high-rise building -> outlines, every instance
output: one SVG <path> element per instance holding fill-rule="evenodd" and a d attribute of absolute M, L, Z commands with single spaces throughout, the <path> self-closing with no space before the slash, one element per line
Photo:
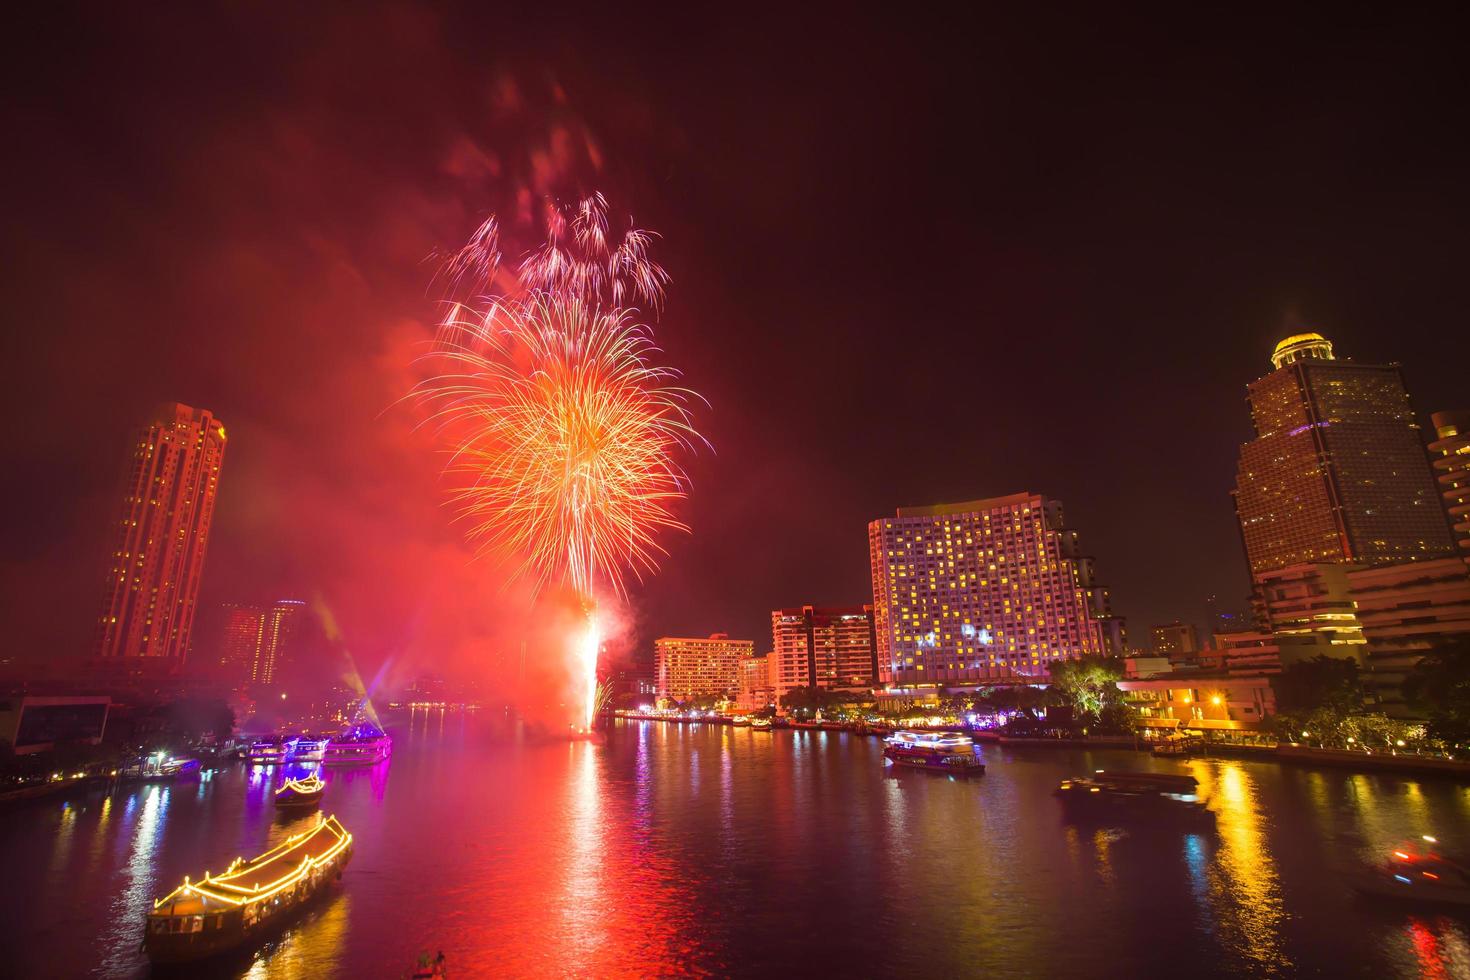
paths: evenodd
<path fill-rule="evenodd" d="M 103 659 L 135 657 L 164 658 L 164 662 L 182 664 L 189 643 L 226 442 L 224 427 L 208 412 L 180 404 L 164 405 L 136 438 L 124 496 L 117 521 L 104 603 L 97 631 L 96 654 Z"/>
<path fill-rule="evenodd" d="M 265 611 L 259 607 L 226 604 L 220 626 L 221 631 L 218 649 L 218 661 L 221 674 L 233 681 L 240 682 L 251 680 L 259 651 L 263 642 L 265 627 Z"/>
<path fill-rule="evenodd" d="M 1152 650 L 1155 655 L 1177 659 L 1191 657 L 1199 652 L 1200 646 L 1197 628 L 1193 625 L 1175 621 L 1167 624 L 1154 625 L 1151 629 Z"/>
<path fill-rule="evenodd" d="M 808 605 L 772 611 L 773 650 L 772 657 L 775 694 L 781 698 L 794 687 L 816 687 L 824 689 L 850 689 L 871 688 L 876 682 L 877 664 L 872 606 L 822 607 Z"/>
<path fill-rule="evenodd" d="M 658 696 L 682 700 L 692 697 L 723 696 L 734 695 L 739 689 L 740 667 L 741 660 L 753 656 L 755 643 L 750 640 L 733 640 L 723 633 L 716 633 L 706 638 L 686 638 L 666 637 L 655 640 L 655 678 Z"/>
<path fill-rule="evenodd" d="M 285 668 L 289 666 L 294 650 L 292 641 L 300 625 L 300 620 L 305 610 L 305 603 L 299 600 L 283 599 L 273 604 L 265 615 L 262 643 L 252 671 L 252 679 L 258 683 L 271 683 L 279 678 Z"/>
<path fill-rule="evenodd" d="M 1043 676 L 1051 662 L 1091 655 L 1120 656 L 1124 650 L 1122 621 L 1111 613 L 1108 591 L 1097 582 L 1092 558 L 1081 552 L 1075 531 L 1065 528 L 1061 503 L 1031 492 L 954 504 L 899 509 L 895 517 L 876 520 L 868 524 L 879 679 L 884 685 L 981 684 L 1000 676 Z"/>
<path fill-rule="evenodd" d="M 1358 562 L 1373 565 L 1436 559 L 1453 553 L 1454 546 L 1437 497 L 1414 415 L 1398 365 L 1370 365 L 1335 359 L 1331 343 L 1317 333 L 1303 333 L 1283 339 L 1272 356 L 1273 371 L 1249 386 L 1248 395 L 1256 437 L 1240 449 L 1235 502 L 1251 575 L 1312 562 Z"/>
<path fill-rule="evenodd" d="M 1436 431 L 1436 439 L 1429 447 L 1436 456 L 1432 465 L 1436 472 L 1444 508 L 1450 520 L 1463 558 L 1470 563 L 1470 410 L 1435 412 L 1430 419 Z"/>
<path fill-rule="evenodd" d="M 300 625 L 300 618 L 305 610 L 305 603 L 299 600 L 283 599 L 266 608 L 250 606 L 227 605 L 222 625 L 222 634 L 219 649 L 219 660 L 222 672 L 233 679 L 268 684 L 277 680 L 292 656 L 292 639 Z"/>

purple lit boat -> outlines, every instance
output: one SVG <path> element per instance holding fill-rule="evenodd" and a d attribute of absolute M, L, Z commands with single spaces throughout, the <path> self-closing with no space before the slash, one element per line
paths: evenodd
<path fill-rule="evenodd" d="M 384 761 L 392 752 L 392 739 L 384 731 L 372 724 L 361 724 L 354 726 L 329 740 L 323 754 L 323 764 L 328 765 L 369 765 Z"/>
<path fill-rule="evenodd" d="M 985 766 L 976 753 L 973 742 L 965 735 L 949 732 L 925 732 L 899 731 L 885 738 L 884 756 L 894 765 L 958 775 L 983 774 Z"/>

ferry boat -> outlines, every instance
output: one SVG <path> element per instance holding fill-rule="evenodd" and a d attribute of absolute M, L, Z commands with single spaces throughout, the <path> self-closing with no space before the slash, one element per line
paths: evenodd
<path fill-rule="evenodd" d="M 769 718 L 753 718 L 750 724 L 753 731 L 763 731 L 770 732 L 773 728 L 773 721 Z"/>
<path fill-rule="evenodd" d="M 352 837 L 333 816 L 326 816 L 312 830 L 297 834 L 252 860 L 237 859 L 223 874 L 213 876 L 208 872 L 196 883 L 186 877 L 183 884 L 155 903 L 146 920 L 143 947 L 151 961 L 157 964 L 174 964 L 198 960 L 231 950 L 275 928 L 340 877 L 352 851 Z"/>
<path fill-rule="evenodd" d="M 304 778 L 288 779 L 275 791 L 274 798 L 275 805 L 279 808 L 299 808 L 303 809 L 316 806 L 320 801 L 325 789 L 325 782 L 314 774 Z"/>
<path fill-rule="evenodd" d="M 361 724 L 353 727 L 329 740 L 324 750 L 323 761 L 325 765 L 353 765 L 374 764 L 385 759 L 391 754 L 392 740 L 385 732 L 371 724 Z"/>
<path fill-rule="evenodd" d="M 746 727 L 751 726 L 752 722 L 748 716 L 742 715 L 737 715 L 730 719 L 730 725 L 737 727 Z"/>
<path fill-rule="evenodd" d="M 899 731 L 885 738 L 884 757 L 895 765 L 955 774 L 983 774 L 985 766 L 975 752 L 973 741 L 959 733 Z"/>
<path fill-rule="evenodd" d="M 1357 876 L 1353 883 L 1358 891 L 1369 896 L 1432 904 L 1447 904 L 1470 906 L 1470 866 L 1435 852 L 1419 853 L 1406 846 L 1393 852 L 1388 861 Z M 1426 836 L 1422 839 L 1433 846 L 1439 842 L 1432 837 Z"/>
<path fill-rule="evenodd" d="M 278 736 L 252 742 L 247 753 L 247 761 L 254 765 L 275 765 L 287 761 L 288 755 L 288 744 Z"/>
<path fill-rule="evenodd" d="M 288 761 L 296 763 L 315 763 L 323 761 L 324 753 L 329 741 L 327 737 L 318 737 L 303 735 L 286 741 Z"/>
<path fill-rule="evenodd" d="M 1055 793 L 1071 813 L 1088 816 L 1160 817 L 1213 820 L 1213 815 L 1198 794 L 1198 780 L 1186 774 L 1097 770 L 1092 776 L 1071 778 L 1062 781 Z"/>

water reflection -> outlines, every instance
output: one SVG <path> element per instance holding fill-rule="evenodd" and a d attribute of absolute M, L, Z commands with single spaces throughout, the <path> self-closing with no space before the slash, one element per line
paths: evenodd
<path fill-rule="evenodd" d="M 1217 817 L 1220 846 L 1210 877 L 1213 903 L 1230 941 L 1264 974 L 1278 974 L 1290 968 L 1292 962 L 1285 956 L 1280 935 L 1283 907 L 1279 881 L 1268 838 L 1263 831 L 1262 808 L 1253 781 L 1242 763 L 1225 761 L 1212 768 L 1201 765 L 1194 768 L 1214 775 L 1213 787 L 1200 779 Z"/>
<path fill-rule="evenodd" d="M 223 976 L 395 976 L 423 949 L 444 949 L 457 975 L 612 977 L 687 974 L 898 975 L 921 968 L 940 975 L 1151 976 L 1186 970 L 1192 978 L 1279 973 L 1470 976 L 1470 932 L 1464 919 L 1356 900 L 1344 872 L 1420 833 L 1437 831 L 1449 851 L 1466 850 L 1470 792 L 1455 785 L 1215 759 L 1190 763 L 1218 819 L 1211 834 L 1133 826 L 1101 828 L 1066 821 L 1053 794 L 1060 777 L 1097 768 L 1177 765 L 1126 753 L 990 750 L 986 775 L 969 781 L 885 772 L 876 742 L 830 733 L 778 733 L 645 723 L 618 726 L 603 743 L 538 743 L 513 724 L 418 713 L 404 722 L 391 763 L 363 769 L 325 768 L 326 802 L 356 836 L 356 853 L 339 890 L 273 943 L 209 974 Z M 289 770 L 240 766 L 197 784 L 133 786 L 0 811 L 0 863 L 14 892 L 34 898 L 0 926 L 9 975 L 144 975 L 148 969 L 137 950 L 141 922 L 153 899 L 186 875 L 258 853 L 311 818 L 279 818 L 269 796 Z"/>

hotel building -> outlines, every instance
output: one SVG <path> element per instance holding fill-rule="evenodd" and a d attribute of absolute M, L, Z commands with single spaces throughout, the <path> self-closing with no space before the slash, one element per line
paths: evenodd
<path fill-rule="evenodd" d="M 1271 359 L 1274 371 L 1249 386 L 1247 393 L 1257 438 L 1241 447 L 1234 497 L 1247 558 L 1253 576 L 1294 565 L 1317 562 L 1357 562 L 1374 565 L 1438 559 L 1454 553 L 1454 545 L 1439 502 L 1410 402 L 1398 365 L 1368 365 L 1335 359 L 1331 343 L 1315 332 L 1288 337 L 1276 347 Z"/>
<path fill-rule="evenodd" d="M 773 687 L 778 698 L 796 687 L 815 687 L 825 689 L 871 689 L 876 682 L 877 666 L 872 606 L 822 607 L 808 605 L 772 611 L 773 650 L 771 654 Z"/>
<path fill-rule="evenodd" d="M 182 663 L 188 650 L 226 441 L 224 427 L 208 412 L 177 403 L 163 406 L 135 439 L 124 495 L 116 524 L 104 601 L 96 636 L 96 654 L 103 662 L 120 658 L 154 658 L 153 663 L 176 666 Z"/>
<path fill-rule="evenodd" d="M 1449 518 L 1463 558 L 1470 563 L 1470 410 L 1434 413 L 1430 418 L 1436 433 L 1436 440 L 1428 447 L 1436 457 L 1433 462 L 1445 510 Z"/>
<path fill-rule="evenodd" d="M 1076 533 L 1065 526 L 1061 503 L 1035 493 L 1019 493 L 1008 496 L 928 507 L 900 508 L 894 517 L 870 522 L 869 538 L 879 681 L 888 687 L 979 684 L 1014 676 L 1043 679 L 1051 662 L 1091 655 L 1121 656 L 1124 650 L 1122 621 L 1111 614 L 1108 592 L 1097 582 L 1092 558 L 1081 553 Z"/>
<path fill-rule="evenodd" d="M 655 680 L 658 696 L 682 700 L 692 697 L 735 695 L 739 690 L 741 661 L 754 655 L 754 642 L 750 640 L 733 640 L 723 633 L 717 633 L 705 638 L 660 638 L 655 641 Z"/>

